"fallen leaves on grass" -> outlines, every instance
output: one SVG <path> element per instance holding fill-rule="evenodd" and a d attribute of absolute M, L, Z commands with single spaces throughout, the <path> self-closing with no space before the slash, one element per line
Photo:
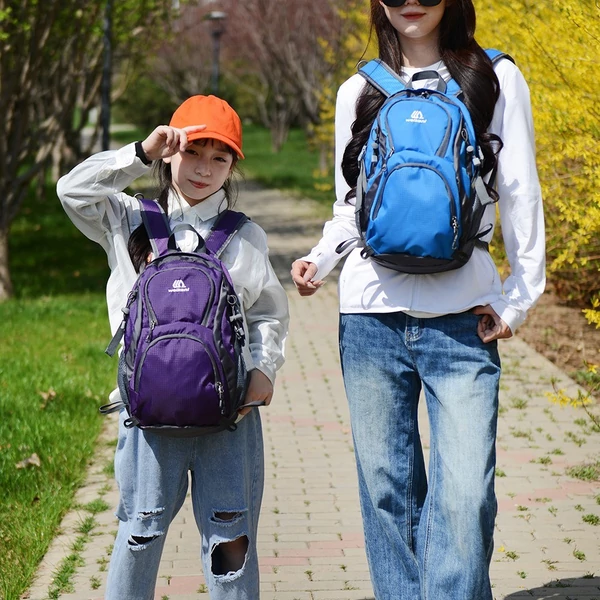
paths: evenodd
<path fill-rule="evenodd" d="M 17 463 L 15 466 L 17 469 L 21 469 L 26 468 L 30 466 L 41 467 L 41 461 L 37 453 L 33 453 L 32 455 L 25 459 Z"/>

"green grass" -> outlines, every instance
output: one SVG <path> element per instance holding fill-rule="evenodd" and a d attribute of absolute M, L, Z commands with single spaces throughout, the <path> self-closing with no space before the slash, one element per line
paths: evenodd
<path fill-rule="evenodd" d="M 64 214 L 52 187 L 43 198 L 29 198 L 12 228 L 10 249 L 12 274 L 16 298 L 0 305 L 0 483 L 0 599 L 17 600 L 30 583 L 38 564 L 56 532 L 62 517 L 72 504 L 74 493 L 82 482 L 102 424 L 98 409 L 112 387 L 116 364 L 102 353 L 110 336 L 105 307 L 104 288 L 108 271 L 103 251 L 78 233 Z M 32 464 L 19 468 L 28 458 Z"/>
<path fill-rule="evenodd" d="M 103 250 L 97 245 L 88 240 L 74 227 L 64 212 L 56 196 L 54 186 L 49 186 L 44 198 L 29 198 L 11 228 L 9 249 L 11 274 L 17 300 L 31 300 L 57 296 L 76 296 L 82 293 L 90 293 L 103 296 L 108 272 L 106 256 Z"/>
<path fill-rule="evenodd" d="M 600 391 L 600 372 L 595 372 L 588 369 L 581 369 L 570 374 L 580 385 L 596 392 Z"/>
<path fill-rule="evenodd" d="M 335 198 L 333 191 L 321 191 L 315 188 L 314 172 L 318 169 L 318 154 L 310 149 L 303 131 L 296 129 L 291 130 L 288 140 L 279 153 L 274 153 L 271 148 L 270 133 L 263 128 L 253 125 L 244 125 L 244 152 L 246 159 L 240 163 L 241 168 L 248 178 L 256 181 L 268 187 L 282 189 L 300 196 L 317 200 L 328 205 L 332 204 Z"/>
<path fill-rule="evenodd" d="M 580 479 L 586 481 L 600 481 L 600 461 L 595 461 L 595 463 L 582 465 L 571 467 L 566 470 L 567 474 L 575 478 Z"/>

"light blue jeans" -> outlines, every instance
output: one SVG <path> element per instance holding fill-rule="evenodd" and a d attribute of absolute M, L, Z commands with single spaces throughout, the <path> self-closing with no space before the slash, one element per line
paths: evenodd
<path fill-rule="evenodd" d="M 358 472 L 360 498 L 370 572 L 377 600 L 492 600 L 489 570 L 493 547 L 493 533 L 497 504 L 494 489 L 495 453 L 500 365 L 496 342 L 483 345 L 476 333 L 478 317 L 471 312 L 428 319 L 418 319 L 397 312 L 388 314 L 342 314 L 340 322 L 340 348 L 344 380 L 349 403 Z M 430 424 L 430 456 L 427 476 L 417 419 L 418 397 L 423 387 Z"/>
<path fill-rule="evenodd" d="M 184 502 L 188 487 L 188 477 L 191 472 L 191 494 L 195 519 L 201 535 L 201 560 L 211 600 L 257 600 L 259 596 L 259 576 L 256 546 L 258 521 L 264 481 L 264 459 L 261 424 L 258 410 L 253 410 L 239 422 L 236 432 L 229 431 L 192 438 L 173 438 L 145 432 L 137 428 L 127 429 L 123 426 L 125 411 L 120 416 L 118 443 L 115 458 L 115 476 L 120 490 L 120 502 L 116 513 L 120 521 L 111 559 L 105 600 L 153 600 L 160 560 L 169 526 Z M 241 569 L 223 573 L 220 545 L 245 538 L 249 541 Z"/>

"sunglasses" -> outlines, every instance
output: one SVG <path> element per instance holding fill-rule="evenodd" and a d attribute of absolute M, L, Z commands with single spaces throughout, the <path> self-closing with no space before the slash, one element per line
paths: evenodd
<path fill-rule="evenodd" d="M 382 0 L 383 4 L 389 7 L 399 7 L 405 4 L 406 0 Z M 440 4 L 442 0 L 419 0 L 419 4 L 426 7 L 431 7 L 436 6 Z"/>

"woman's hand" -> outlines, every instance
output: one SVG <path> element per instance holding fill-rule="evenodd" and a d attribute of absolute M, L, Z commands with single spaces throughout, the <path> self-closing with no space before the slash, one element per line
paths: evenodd
<path fill-rule="evenodd" d="M 254 369 L 250 371 L 250 380 L 244 403 L 258 402 L 262 402 L 267 406 L 271 403 L 273 392 L 273 385 L 268 377 L 263 372 L 258 369 Z M 247 415 L 253 408 L 252 407 L 239 410 L 239 415 Z"/>
<path fill-rule="evenodd" d="M 313 263 L 301 260 L 297 260 L 292 264 L 291 275 L 298 292 L 302 296 L 311 296 L 325 283 L 322 280 L 312 281 L 317 272 L 317 266 Z"/>
<path fill-rule="evenodd" d="M 151 161 L 170 157 L 179 152 L 183 152 L 189 145 L 187 135 L 205 130 L 207 125 L 199 125 L 182 128 L 177 128 L 169 126 L 158 126 L 142 143 L 142 147 L 147 158 Z"/>
<path fill-rule="evenodd" d="M 478 324 L 477 332 L 481 340 L 486 343 L 499 339 L 511 338 L 513 334 L 510 328 L 497 314 L 490 305 L 478 306 L 473 309 L 473 313 L 482 316 Z"/>

